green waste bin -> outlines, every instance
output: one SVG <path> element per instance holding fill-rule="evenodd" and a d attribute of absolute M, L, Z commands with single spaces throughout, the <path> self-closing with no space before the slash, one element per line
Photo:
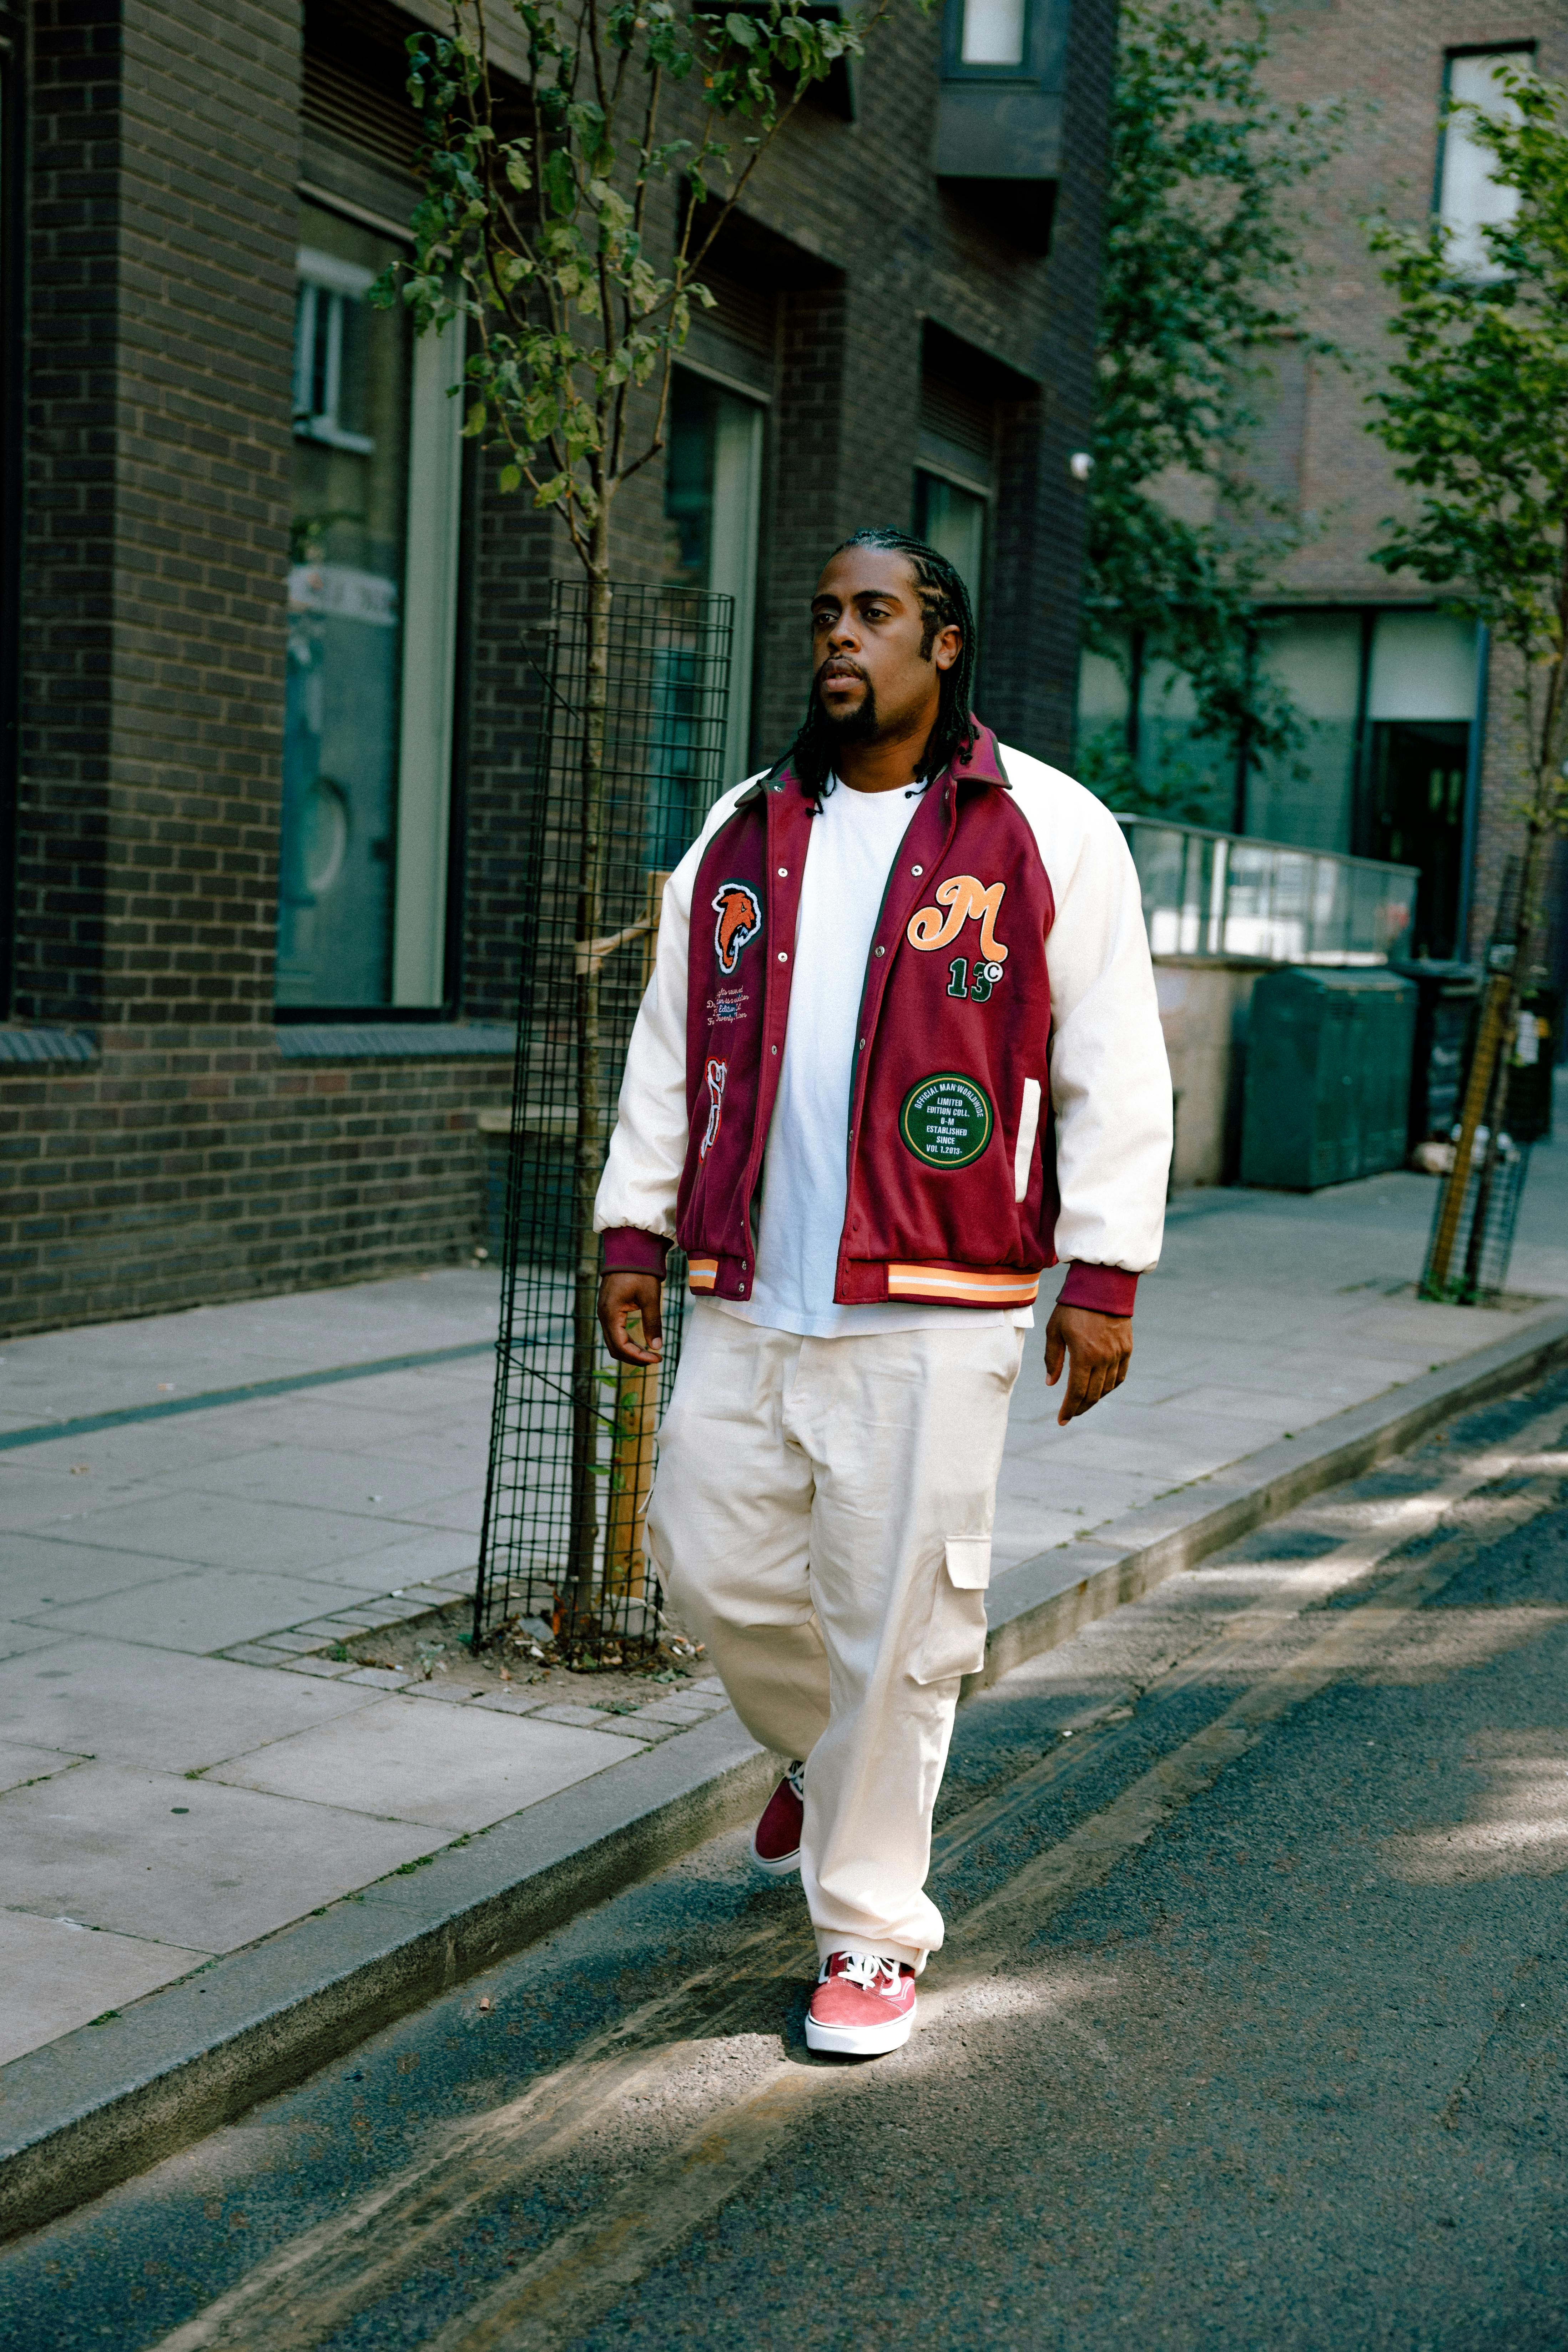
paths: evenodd
<path fill-rule="evenodd" d="M 1416 1000 L 1414 984 L 1383 971 L 1287 968 L 1263 975 L 1255 985 L 1249 1013 L 1240 1181 L 1247 1185 L 1308 1191 L 1400 1167 L 1405 1161 Z"/>

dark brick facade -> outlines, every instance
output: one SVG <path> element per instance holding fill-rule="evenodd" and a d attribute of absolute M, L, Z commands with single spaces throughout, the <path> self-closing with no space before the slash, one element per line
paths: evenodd
<path fill-rule="evenodd" d="M 274 1027 L 273 970 L 287 624 L 292 334 L 305 44 L 342 32 L 331 73 L 363 61 L 384 123 L 395 100 L 398 36 L 429 13 L 367 0 L 302 15 L 295 0 L 35 0 L 30 22 L 28 239 L 15 941 L 8 1022 L 0 1024 L 0 1328 L 18 1330 L 392 1271 L 468 1253 L 485 1237 L 482 1115 L 508 1101 L 504 1024 L 515 1000 L 517 919 L 540 692 L 532 659 L 563 551 L 549 528 L 469 460 L 464 534 L 448 1006 L 435 1023 L 343 1039 Z M 1048 759 L 1068 756 L 1083 506 L 1067 459 L 1087 438 L 1113 0 L 1074 0 L 1063 175 L 1049 253 L 1039 255 L 931 174 L 941 26 L 908 10 L 878 33 L 859 75 L 858 121 L 804 107 L 762 171 L 721 257 L 766 328 L 748 351 L 769 392 L 753 715 L 754 753 L 776 751 L 804 704 L 804 609 L 825 551 L 866 521 L 910 522 L 923 354 L 938 331 L 994 405 L 998 462 L 981 709 L 1007 736 Z M 627 492 L 618 521 L 623 575 L 658 576 L 666 530 L 657 467 Z M 309 169 L 332 168 L 331 121 Z M 395 205 L 400 164 L 378 161 Z"/>

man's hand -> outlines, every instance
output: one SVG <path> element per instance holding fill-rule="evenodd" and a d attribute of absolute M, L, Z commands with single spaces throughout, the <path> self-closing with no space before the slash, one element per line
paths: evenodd
<path fill-rule="evenodd" d="M 598 1318 L 609 1352 L 617 1361 L 635 1366 L 657 1365 L 662 1358 L 660 1304 L 662 1285 L 657 1276 L 620 1270 L 602 1276 L 598 1297 Z"/>
<path fill-rule="evenodd" d="M 1048 1320 L 1046 1338 L 1047 1385 L 1054 1387 L 1062 1371 L 1065 1356 L 1070 1366 L 1067 1389 L 1058 1417 L 1059 1426 L 1085 1412 L 1122 1383 L 1132 1352 L 1132 1319 L 1058 1303 Z"/>

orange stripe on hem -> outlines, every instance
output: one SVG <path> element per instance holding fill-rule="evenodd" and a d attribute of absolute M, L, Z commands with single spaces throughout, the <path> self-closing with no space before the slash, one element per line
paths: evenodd
<path fill-rule="evenodd" d="M 969 1304 L 983 1306 L 1032 1305 L 1037 1297 L 1040 1276 L 1020 1274 L 1013 1270 L 958 1269 L 948 1266 L 890 1263 L 887 1269 L 889 1299 L 919 1297 L 942 1303 Z"/>
<path fill-rule="evenodd" d="M 688 1286 L 694 1291 L 711 1291 L 715 1286 L 718 1269 L 718 1258 L 689 1258 L 688 1268 Z"/>

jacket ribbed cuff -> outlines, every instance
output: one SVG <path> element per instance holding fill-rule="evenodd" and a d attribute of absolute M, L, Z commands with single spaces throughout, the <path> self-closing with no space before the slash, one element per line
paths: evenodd
<path fill-rule="evenodd" d="M 1120 1317 L 1132 1316 L 1139 1276 L 1117 1267 L 1073 1261 L 1057 1303 Z"/>
<path fill-rule="evenodd" d="M 602 1235 L 604 1269 L 606 1273 L 626 1271 L 649 1274 L 660 1279 L 664 1277 L 667 1258 L 671 1244 L 668 1240 L 633 1226 L 605 1230 Z"/>

